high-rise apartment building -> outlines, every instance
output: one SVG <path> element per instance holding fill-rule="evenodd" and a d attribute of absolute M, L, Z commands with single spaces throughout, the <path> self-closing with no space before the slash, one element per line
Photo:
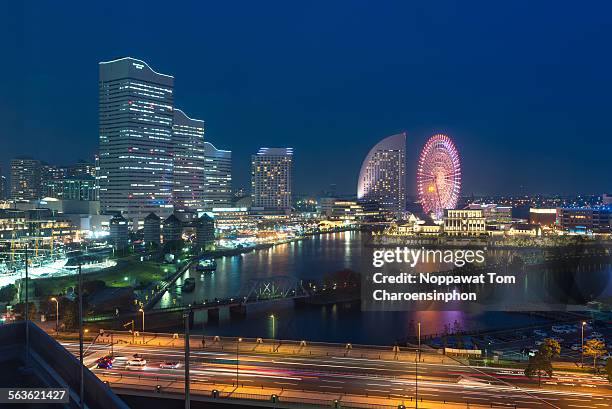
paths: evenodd
<path fill-rule="evenodd" d="M 293 148 L 261 148 L 257 154 L 252 156 L 252 177 L 251 192 L 253 199 L 253 207 L 263 208 L 267 210 L 289 213 L 292 203 L 292 182 Z"/>
<path fill-rule="evenodd" d="M 142 222 L 149 213 L 153 212 L 162 217 L 166 217 L 172 213 L 173 175 L 172 140 L 173 108 L 173 76 L 155 72 L 143 61 L 128 57 L 99 63 L 99 165 L 100 202 L 102 212 L 121 212 L 133 222 Z"/>
<path fill-rule="evenodd" d="M 41 194 L 41 176 L 40 171 L 41 165 L 40 161 L 29 158 L 16 158 L 11 160 L 10 164 L 11 180 L 11 198 L 15 200 L 36 200 L 40 198 Z"/>
<path fill-rule="evenodd" d="M 402 133 L 387 137 L 375 145 L 369 152 L 363 162 L 358 179 L 357 198 L 363 201 L 372 201 L 378 203 L 385 212 L 399 216 L 405 211 L 406 203 L 406 176 L 405 172 L 406 162 L 406 134 Z"/>
<path fill-rule="evenodd" d="M 173 202 L 175 211 L 180 212 L 192 211 L 193 213 L 204 208 L 205 193 L 205 174 L 204 121 L 190 118 L 181 110 L 175 108 L 172 131 L 172 151 L 174 160 L 173 173 Z"/>
<path fill-rule="evenodd" d="M 231 151 L 225 150 L 220 150 L 207 141 L 204 145 L 204 156 L 205 160 L 204 169 L 204 209 L 210 212 L 213 208 L 230 207 L 232 199 L 232 160 Z"/>

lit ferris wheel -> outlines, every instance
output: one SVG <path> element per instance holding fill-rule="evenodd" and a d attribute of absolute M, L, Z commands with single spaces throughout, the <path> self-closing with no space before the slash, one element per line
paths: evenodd
<path fill-rule="evenodd" d="M 442 134 L 438 134 L 431 137 L 425 145 L 419 158 L 417 173 L 417 184 L 418 196 L 424 212 L 428 214 L 433 214 L 435 218 L 441 218 L 445 209 L 451 209 L 456 207 L 459 198 L 461 183 L 461 171 L 459 154 L 451 138 Z"/>

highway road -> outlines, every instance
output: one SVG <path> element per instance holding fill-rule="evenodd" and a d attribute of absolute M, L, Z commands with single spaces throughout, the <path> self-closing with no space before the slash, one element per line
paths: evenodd
<path fill-rule="evenodd" d="M 585 374 L 558 373 L 551 379 L 544 379 L 540 389 L 534 381 L 525 377 L 521 370 L 477 367 L 467 367 L 459 363 L 420 363 L 418 367 L 418 395 L 423 401 L 452 402 L 464 404 L 488 406 L 492 405 L 522 408 L 586 408 L 595 409 L 612 407 L 612 389 L 603 377 Z M 402 399 L 408 403 L 415 397 L 415 364 L 391 360 L 336 356 L 324 357 L 305 356 L 253 351 L 249 349 L 239 351 L 238 386 L 282 391 L 291 390 L 311 392 L 314 397 L 323 392 L 343 397 L 357 395 L 397 400 Z M 96 359 L 110 352 L 110 345 L 94 344 L 88 348 L 85 359 L 86 365 L 102 379 L 121 379 L 122 388 L 131 383 L 135 386 L 165 381 L 170 382 L 183 382 L 185 369 L 161 369 L 160 364 L 167 360 L 184 362 L 184 352 L 180 348 L 123 344 L 114 348 L 116 360 L 111 370 L 96 368 Z M 228 348 L 224 351 L 193 350 L 191 354 L 191 366 L 190 377 L 192 382 L 213 384 L 217 387 L 236 384 L 236 353 Z M 143 355 L 148 363 L 144 368 L 136 368 L 127 366 L 127 359 L 137 353 Z M 78 344 L 73 342 L 62 342 L 73 354 L 78 355 Z"/>

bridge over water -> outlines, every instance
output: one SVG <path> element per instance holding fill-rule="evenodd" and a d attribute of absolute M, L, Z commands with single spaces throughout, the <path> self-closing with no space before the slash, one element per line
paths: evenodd
<path fill-rule="evenodd" d="M 313 293 L 307 290 L 299 279 L 287 276 L 274 276 L 260 279 L 251 279 L 243 285 L 236 296 L 221 299 L 203 300 L 187 305 L 181 305 L 164 308 L 152 308 L 150 303 L 148 309 L 145 305 L 145 313 L 148 327 L 158 322 L 174 322 L 182 317 L 188 311 L 192 312 L 192 324 L 223 320 L 232 316 L 244 316 L 248 313 L 269 310 L 275 308 L 291 307 L 297 300 L 304 300 L 312 297 Z M 132 310 L 121 314 L 104 314 L 85 318 L 85 321 L 91 324 L 124 321 L 129 323 L 133 320 L 139 321 L 140 315 Z M 135 322 L 135 327 L 139 328 L 139 323 Z"/>
<path fill-rule="evenodd" d="M 312 295 L 303 285 L 301 281 L 293 277 L 285 276 L 275 276 L 259 279 L 252 279 L 244 283 L 236 296 L 222 299 L 204 300 L 187 305 L 151 309 L 149 313 L 194 311 L 194 322 L 216 321 L 225 317 L 236 315 L 243 316 L 248 313 L 286 306 L 292 306 L 296 300 L 307 299 Z"/>

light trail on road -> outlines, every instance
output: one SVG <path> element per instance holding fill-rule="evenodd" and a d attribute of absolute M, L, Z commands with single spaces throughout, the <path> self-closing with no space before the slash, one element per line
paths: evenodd
<path fill-rule="evenodd" d="M 240 351 L 238 365 L 241 385 L 265 388 L 292 389 L 310 392 L 324 391 L 348 395 L 352 394 L 404 399 L 414 397 L 415 369 L 413 363 L 348 357 L 328 357 L 292 356 L 261 352 Z M 479 367 L 477 371 L 459 364 L 419 363 L 419 398 L 430 401 L 482 404 L 513 405 L 531 408 L 566 408 L 593 407 L 605 405 L 612 407 L 612 391 L 601 377 L 583 375 L 579 377 L 558 373 L 552 380 L 563 382 L 571 378 L 576 386 L 549 385 L 545 388 L 537 388 L 535 383 L 524 376 L 521 370 Z M 123 383 L 132 383 L 136 385 L 147 379 L 172 382 L 183 382 L 183 369 L 163 369 L 159 367 L 162 362 L 170 360 L 182 361 L 184 355 L 182 349 L 123 344 L 114 346 L 116 361 L 111 370 L 96 368 L 96 359 L 110 353 L 110 345 L 94 344 L 85 358 L 87 366 L 99 376 L 119 376 Z M 191 378 L 193 382 L 234 385 L 236 376 L 236 353 L 196 350 L 191 353 Z M 148 359 L 144 369 L 135 369 L 127 366 L 127 358 L 138 353 Z M 74 354 L 78 355 L 78 344 L 66 342 L 62 344 Z M 580 382 L 593 386 L 584 391 Z M 517 386 L 510 386 L 503 382 L 510 382 Z M 494 380 L 502 377 L 503 383 Z"/>

